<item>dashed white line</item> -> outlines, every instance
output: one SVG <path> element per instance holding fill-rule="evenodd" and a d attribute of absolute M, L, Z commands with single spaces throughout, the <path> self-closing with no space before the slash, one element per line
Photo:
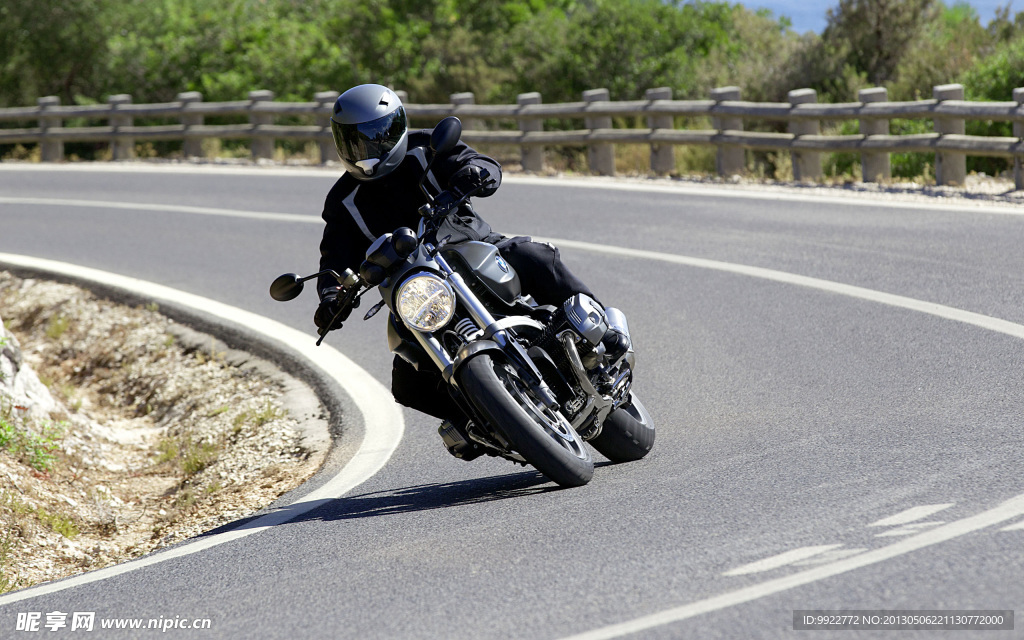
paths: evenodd
<path fill-rule="evenodd" d="M 738 567 L 723 573 L 724 576 L 737 576 L 769 571 L 790 564 L 807 559 L 842 546 L 837 544 L 809 546 L 795 549 Z"/>
<path fill-rule="evenodd" d="M 887 546 L 796 573 L 725 593 L 645 616 L 564 638 L 561 640 L 608 640 L 636 633 L 648 629 L 678 622 L 700 615 L 741 604 L 881 562 L 962 536 L 1024 515 L 1024 494 L 1020 494 L 987 511 L 931 529 Z"/>
<path fill-rule="evenodd" d="M 955 505 L 955 503 L 944 504 L 923 505 L 910 508 L 888 517 L 879 520 L 868 525 L 870 527 L 881 527 L 903 525 L 928 517 Z"/>
<path fill-rule="evenodd" d="M 835 550 L 826 552 L 812 557 L 806 560 L 794 562 L 792 566 L 810 566 L 826 564 L 870 550 L 867 548 L 840 548 Z"/>
<path fill-rule="evenodd" d="M 912 535 L 917 533 L 923 530 L 943 524 L 943 521 L 927 521 L 925 522 L 913 523 L 905 525 L 876 534 L 875 537 L 883 538 L 884 537 L 898 537 Z"/>

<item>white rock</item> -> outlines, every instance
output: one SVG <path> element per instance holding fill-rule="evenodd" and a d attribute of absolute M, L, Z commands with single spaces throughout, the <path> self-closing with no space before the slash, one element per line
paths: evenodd
<path fill-rule="evenodd" d="M 16 404 L 27 407 L 29 416 L 39 419 L 44 419 L 49 417 L 50 412 L 54 411 L 57 407 L 56 403 L 48 389 L 39 379 L 34 370 L 24 364 L 14 377 L 11 387 L 12 396 Z"/>

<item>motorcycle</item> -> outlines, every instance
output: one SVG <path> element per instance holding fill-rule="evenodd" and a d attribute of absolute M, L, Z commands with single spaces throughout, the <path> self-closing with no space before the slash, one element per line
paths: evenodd
<path fill-rule="evenodd" d="M 624 314 L 615 308 L 604 309 L 587 295 L 577 294 L 560 307 L 539 305 L 521 290 L 518 276 L 491 244 L 471 241 L 448 245 L 449 236 L 437 239 L 442 223 L 474 195 L 493 182 L 484 171 L 483 184 L 461 196 L 447 191 L 431 194 L 424 181 L 434 160 L 450 151 L 461 138 L 461 122 L 452 116 L 435 126 L 430 139 L 431 158 L 419 186 L 428 202 L 420 208 L 418 231 L 404 227 L 376 238 L 357 274 L 348 268 L 340 274 L 330 270 L 302 277 L 290 272 L 272 282 L 270 294 L 276 301 L 292 300 L 302 292 L 303 282 L 327 274 L 342 286 L 340 312 L 319 333 L 318 346 L 346 308 L 356 307 L 362 294 L 376 287 L 382 299 L 363 316 L 366 321 L 386 305 L 390 311 L 387 330 L 388 348 L 420 371 L 434 367 L 447 383 L 449 392 L 465 414 L 465 420 L 445 421 L 438 430 L 448 452 L 466 461 L 485 454 L 531 465 L 560 486 L 582 486 L 591 480 L 595 466 L 586 442 L 614 463 L 642 459 L 654 445 L 655 429 L 652 419 L 632 389 L 635 359 Z M 623 349 L 608 344 L 607 334 L 629 346 Z"/>

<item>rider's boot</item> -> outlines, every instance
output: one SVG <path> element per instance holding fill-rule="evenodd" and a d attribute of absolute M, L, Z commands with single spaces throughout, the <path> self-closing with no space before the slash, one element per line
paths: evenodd
<path fill-rule="evenodd" d="M 604 311 L 608 327 L 601 342 L 605 347 L 607 361 L 613 365 L 623 357 L 632 352 L 632 346 L 626 317 L 621 310 L 611 307 L 606 307 Z"/>

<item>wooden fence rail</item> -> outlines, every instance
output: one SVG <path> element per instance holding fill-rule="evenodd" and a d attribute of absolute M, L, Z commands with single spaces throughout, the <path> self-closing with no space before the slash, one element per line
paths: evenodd
<path fill-rule="evenodd" d="M 904 102 L 888 102 L 885 88 L 860 90 L 857 103 L 819 104 L 813 89 L 792 90 L 786 103 L 742 102 L 737 86 L 714 89 L 710 100 L 672 100 L 670 88 L 648 89 L 644 100 L 610 101 L 604 88 L 585 92 L 582 102 L 543 104 L 540 93 L 521 94 L 514 105 L 476 105 L 472 93 L 453 94 L 449 104 L 411 104 L 401 91 L 409 116 L 429 120 L 457 114 L 467 124 L 463 138 L 470 143 L 496 143 L 520 146 L 525 171 L 543 170 L 542 147 L 563 145 L 587 146 L 591 170 L 602 175 L 614 174 L 614 144 L 650 144 L 652 172 L 664 175 L 675 170 L 671 148 L 676 145 L 716 146 L 718 173 L 726 176 L 745 170 L 744 149 L 790 152 L 796 179 L 812 181 L 822 176 L 821 153 L 848 152 L 860 154 L 865 182 L 890 179 L 890 154 L 910 152 L 936 153 L 936 181 L 940 184 L 962 184 L 966 178 L 966 155 L 1004 157 L 1013 159 L 1016 188 L 1024 188 L 1024 88 L 1015 90 L 1010 102 L 966 102 L 962 85 L 940 85 L 933 89 L 933 99 Z M 0 144 L 40 144 L 42 161 L 62 161 L 64 142 L 108 142 L 114 159 L 131 158 L 136 141 L 182 140 L 186 157 L 200 156 L 202 139 L 250 139 L 254 159 L 272 157 L 276 138 L 319 142 L 321 163 L 336 158 L 328 120 L 337 92 L 320 92 L 309 102 L 274 102 L 270 91 L 252 91 L 248 100 L 208 103 L 196 92 L 181 93 L 173 103 L 132 104 L 130 95 L 111 96 L 104 105 L 65 106 L 52 96 L 39 99 L 37 106 L 0 109 L 0 122 L 36 121 L 37 127 L 0 129 Z M 1013 123 L 1013 138 L 964 135 L 965 120 L 1007 121 Z M 889 119 L 932 119 L 935 132 L 909 135 L 889 135 Z M 820 121 L 858 120 L 861 133 L 852 135 L 820 135 Z M 789 133 L 745 131 L 742 122 L 750 119 L 786 122 Z M 712 130 L 674 129 L 675 117 L 710 118 Z M 544 131 L 544 119 L 583 119 L 584 129 Z M 612 128 L 613 117 L 644 119 L 647 128 Z M 206 125 L 204 117 L 247 117 L 248 123 Z M 180 123 L 135 127 L 134 118 L 176 119 Z M 67 119 L 106 120 L 106 126 L 64 127 Z M 313 125 L 274 125 L 275 117 L 306 117 Z M 514 122 L 518 129 L 484 128 L 486 120 Z"/>

